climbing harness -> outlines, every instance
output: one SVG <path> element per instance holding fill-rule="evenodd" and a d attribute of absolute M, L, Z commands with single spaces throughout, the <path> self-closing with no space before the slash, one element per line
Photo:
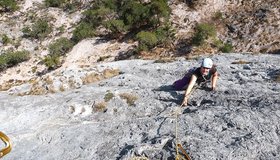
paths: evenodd
<path fill-rule="evenodd" d="M 0 131 L 0 138 L 5 144 L 6 145 L 5 148 L 0 150 L 0 158 L 1 158 L 7 154 L 11 151 L 11 145 L 10 140 L 4 133 Z"/>
<path fill-rule="evenodd" d="M 184 150 L 182 146 L 179 142 L 178 133 L 178 111 L 176 111 L 176 134 L 175 132 L 176 136 L 175 134 L 176 138 L 176 156 L 175 160 L 191 160 L 189 156 L 185 150 Z M 179 148 L 183 154 L 184 154 L 185 158 L 179 154 Z M 180 109 L 182 106 L 181 104 Z"/>

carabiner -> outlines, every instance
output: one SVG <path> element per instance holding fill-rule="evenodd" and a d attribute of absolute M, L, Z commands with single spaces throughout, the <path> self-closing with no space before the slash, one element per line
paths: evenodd
<path fill-rule="evenodd" d="M 10 140 L 4 133 L 0 131 L 0 138 L 5 144 L 6 145 L 5 148 L 0 150 L 0 158 L 4 156 L 10 152 L 12 147 L 11 146 Z"/>

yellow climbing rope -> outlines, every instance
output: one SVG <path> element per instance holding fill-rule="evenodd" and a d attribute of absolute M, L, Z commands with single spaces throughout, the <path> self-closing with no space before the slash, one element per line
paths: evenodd
<path fill-rule="evenodd" d="M 6 145 L 5 148 L 0 150 L 0 158 L 4 156 L 10 152 L 11 150 L 11 145 L 10 140 L 4 133 L 0 131 L 0 138 L 5 144 Z"/>
<path fill-rule="evenodd" d="M 189 156 L 185 150 L 184 150 L 182 146 L 179 142 L 178 133 L 178 109 L 176 112 L 176 134 L 175 132 L 176 140 L 176 155 L 175 160 L 191 160 Z M 186 158 L 185 158 L 179 154 L 179 149 L 180 149 L 182 153 L 183 153 Z M 180 108 L 182 107 L 181 105 Z"/>

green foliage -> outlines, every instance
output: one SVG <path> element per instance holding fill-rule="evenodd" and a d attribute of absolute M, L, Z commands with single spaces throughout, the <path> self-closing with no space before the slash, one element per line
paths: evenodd
<path fill-rule="evenodd" d="M 8 52 L 0 55 L 0 69 L 1 71 L 7 68 L 7 67 L 11 67 L 17 65 L 17 64 L 30 59 L 30 53 L 27 51 L 17 51 L 15 52 Z"/>
<path fill-rule="evenodd" d="M 60 60 L 60 56 L 55 54 L 51 54 L 47 56 L 46 56 L 43 61 L 46 66 L 47 66 L 49 70 L 52 70 L 58 68 L 61 64 Z"/>
<path fill-rule="evenodd" d="M 158 43 L 162 44 L 166 46 L 170 45 L 174 39 L 175 37 L 175 31 L 176 30 L 172 29 L 171 25 L 167 24 L 161 27 L 158 27 L 156 31 L 155 31 L 157 39 L 158 39 Z"/>
<path fill-rule="evenodd" d="M 25 37 L 28 37 L 38 39 L 43 39 L 47 37 L 52 31 L 51 25 L 50 27 L 47 21 L 42 19 L 38 19 L 31 27 L 32 28 L 28 27 L 24 27 L 22 30 L 22 33 L 23 31 Z"/>
<path fill-rule="evenodd" d="M 76 43 L 77 43 L 83 39 L 88 38 L 94 37 L 95 35 L 95 30 L 90 26 L 91 25 L 85 22 L 83 22 L 79 24 L 78 27 L 77 26 L 73 32 L 72 40 Z"/>
<path fill-rule="evenodd" d="M 219 12 L 215 12 L 213 16 L 213 20 L 222 20 L 223 19 L 223 15 L 222 12 L 218 11 Z"/>
<path fill-rule="evenodd" d="M 192 42 L 194 45 L 198 45 L 198 46 L 203 44 L 205 41 L 206 40 L 210 37 L 215 37 L 216 35 L 216 30 L 214 26 L 210 24 L 203 23 L 196 25 L 195 31 L 194 38 L 193 36 Z"/>
<path fill-rule="evenodd" d="M 109 20 L 105 22 L 105 27 L 111 31 L 112 33 L 112 35 L 117 35 L 125 31 L 126 29 L 126 27 L 123 21 L 121 20 Z"/>
<path fill-rule="evenodd" d="M 220 48 L 223 46 L 223 41 L 222 41 L 219 39 L 215 39 L 213 43 L 215 47 Z"/>
<path fill-rule="evenodd" d="M 58 68 L 61 64 L 60 58 L 61 56 L 66 54 L 69 50 L 71 50 L 74 45 L 74 44 L 71 40 L 67 40 L 69 39 L 62 37 L 64 38 L 57 39 L 54 43 L 50 44 L 49 49 L 49 55 L 44 58 L 43 60 L 44 64 L 48 67 L 49 70 L 52 70 Z"/>
<path fill-rule="evenodd" d="M 103 3 L 104 7 L 108 8 L 115 11 L 117 10 L 117 5 L 118 5 L 116 0 L 104 0 Z"/>
<path fill-rule="evenodd" d="M 148 24 L 149 21 L 151 17 L 150 14 L 150 8 L 146 5 L 139 3 L 139 1 L 128 1 L 122 5 L 120 12 L 120 16 L 121 18 L 127 26 L 130 26 L 130 28 L 139 28 L 140 26 Z"/>
<path fill-rule="evenodd" d="M 156 15 L 157 19 L 158 17 L 158 22 L 160 21 L 159 18 L 161 18 L 162 17 L 168 19 L 166 18 L 170 18 L 169 17 L 171 10 L 168 5 L 167 0 L 153 0 L 151 3 L 150 9 L 151 11 L 151 15 Z"/>
<path fill-rule="evenodd" d="M 67 1 L 65 0 L 45 0 L 44 2 L 47 8 L 48 7 L 56 7 L 60 8 L 64 6 L 62 5 Z"/>
<path fill-rule="evenodd" d="M 17 51 L 15 52 L 8 52 L 6 55 L 6 59 L 8 67 L 10 67 L 15 65 L 19 63 L 30 59 L 30 53 L 27 51 Z"/>
<path fill-rule="evenodd" d="M 139 42 L 139 48 L 137 48 L 141 51 L 145 51 L 153 48 L 158 42 L 158 40 L 155 33 L 151 32 L 148 32 L 143 31 L 139 32 L 136 36 L 136 38 Z"/>
<path fill-rule="evenodd" d="M 7 12 L 12 11 L 12 12 L 17 10 L 19 8 L 15 0 L 0 0 L 0 10 L 4 10 L 2 11 Z"/>
<path fill-rule="evenodd" d="M 106 93 L 104 97 L 104 101 L 106 102 L 109 102 L 114 96 L 114 94 L 109 91 L 109 92 Z"/>
<path fill-rule="evenodd" d="M 2 55 L 0 55 L 0 71 L 4 70 L 7 66 L 7 63 L 5 59 L 5 57 L 2 53 Z"/>
<path fill-rule="evenodd" d="M 69 51 L 70 50 L 71 50 L 74 45 L 72 41 L 68 40 L 69 39 L 62 37 L 64 38 L 57 39 L 54 43 L 50 44 L 49 49 L 49 53 L 53 55 L 55 54 L 56 55 L 63 55 Z"/>
<path fill-rule="evenodd" d="M 5 34 L 4 33 L 1 37 L 3 45 L 4 44 L 5 45 L 11 42 L 11 39 Z"/>
<path fill-rule="evenodd" d="M 220 48 L 218 49 L 224 53 L 228 53 L 233 51 L 233 47 L 232 44 L 228 43 L 226 43 Z"/>
<path fill-rule="evenodd" d="M 80 1 L 76 0 L 72 1 L 66 0 L 45 0 L 44 3 L 46 7 L 54 7 L 61 8 L 65 11 L 68 11 L 69 12 L 77 10 L 82 3 Z"/>
<path fill-rule="evenodd" d="M 100 28 L 104 27 L 109 31 L 110 37 L 114 38 L 118 38 L 122 35 L 126 34 L 135 38 L 139 41 L 141 50 L 147 50 L 152 48 L 156 45 L 161 44 L 168 44 L 174 36 L 174 32 L 171 27 L 171 25 L 165 25 L 168 23 L 171 10 L 168 5 L 167 0 L 154 0 L 145 2 L 137 0 L 98 0 L 91 3 L 91 8 L 83 13 L 84 17 L 79 25 L 75 29 L 73 33 L 72 40 L 77 43 L 81 40 L 86 38 L 90 38 L 97 35 L 102 36 L 97 32 Z M 145 31 L 150 32 L 150 35 L 142 33 L 136 34 L 142 30 L 144 33 Z M 151 39 L 144 37 L 149 36 Z"/>
<path fill-rule="evenodd" d="M 108 8 L 102 6 L 97 9 L 92 9 L 88 10 L 83 13 L 85 17 L 83 20 L 83 22 L 87 22 L 85 23 L 90 24 L 91 27 L 95 28 L 101 25 L 103 20 L 105 20 L 108 15 L 111 14 L 111 10 Z"/>

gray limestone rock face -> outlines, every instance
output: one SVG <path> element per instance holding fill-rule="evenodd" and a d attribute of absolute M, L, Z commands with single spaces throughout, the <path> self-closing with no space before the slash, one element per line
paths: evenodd
<path fill-rule="evenodd" d="M 71 90 L 59 93 L 35 96 L 13 96 L 5 92 L 0 92 L 0 130 L 10 137 L 12 144 L 12 151 L 2 159 L 5 160 L 31 160 L 36 159 L 49 160 L 53 159 L 62 160 L 68 159 L 121 160 L 140 159 L 140 157 L 153 160 L 164 159 L 176 159 L 176 143 L 180 143 L 192 159 L 199 160 L 218 160 L 226 159 L 235 160 L 280 159 L 280 129 L 280 83 L 276 80 L 279 75 L 279 65 L 280 59 L 279 55 L 222 54 L 211 57 L 216 65 L 219 73 L 217 91 L 213 92 L 204 87 L 197 87 L 192 93 L 187 107 L 179 108 L 185 91 L 176 91 L 172 89 L 171 84 L 178 79 L 191 67 L 199 67 L 201 58 L 197 60 L 181 60 L 165 63 L 155 63 L 151 60 L 129 60 L 98 64 L 99 69 L 108 67 L 119 69 L 122 74 L 87 85 L 75 90 Z M 242 61 L 248 62 L 242 65 Z"/>

